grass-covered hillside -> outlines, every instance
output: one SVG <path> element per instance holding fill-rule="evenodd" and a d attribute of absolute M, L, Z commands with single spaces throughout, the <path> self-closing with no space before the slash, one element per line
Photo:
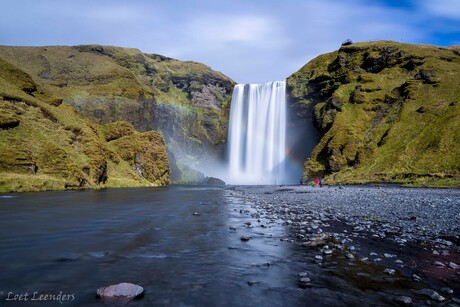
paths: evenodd
<path fill-rule="evenodd" d="M 392 182 L 423 186 L 460 186 L 460 47 L 443 48 L 434 46 L 402 44 L 388 41 L 366 43 L 356 43 L 342 47 L 337 51 L 317 57 L 287 79 L 290 94 L 299 105 L 312 111 L 322 135 L 321 140 L 305 163 L 304 172 L 305 180 L 324 175 L 328 183 Z"/>
<path fill-rule="evenodd" d="M 222 74 L 202 64 L 194 62 L 184 62 L 154 54 L 145 54 L 136 49 L 94 45 L 84 45 L 71 47 L 62 46 L 42 47 L 14 47 L 0 46 L 0 57 L 30 75 L 34 82 L 50 94 L 73 106 L 80 112 L 100 124 L 118 121 L 127 121 L 140 131 L 147 131 L 155 129 L 163 133 L 170 153 L 174 154 L 179 166 L 184 162 L 196 168 L 202 163 L 207 163 L 210 157 L 220 155 L 225 142 L 228 117 L 228 109 L 234 82 Z"/>
<path fill-rule="evenodd" d="M 164 141 L 158 132 L 137 132 L 129 123 L 121 122 L 99 125 L 77 112 L 60 98 L 50 94 L 48 90 L 38 84 L 28 73 L 0 58 L 0 192 L 17 191 L 33 191 L 114 187 L 167 185 L 169 181 L 169 168 Z"/>

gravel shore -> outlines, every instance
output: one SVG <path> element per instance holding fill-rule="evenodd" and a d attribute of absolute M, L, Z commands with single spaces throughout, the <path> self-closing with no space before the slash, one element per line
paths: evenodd
<path fill-rule="evenodd" d="M 460 189 L 450 189 L 401 188 L 393 186 L 336 186 L 332 187 L 290 186 L 272 186 L 242 187 L 229 187 L 234 195 L 242 198 L 256 210 L 255 217 L 275 223 L 281 223 L 289 229 L 287 238 L 279 238 L 305 247 L 307 253 L 313 254 L 315 261 L 321 264 L 323 258 L 333 254 L 340 259 L 344 259 L 366 265 L 378 266 L 377 270 L 382 270 L 387 276 L 396 274 L 404 279 L 425 284 L 417 286 L 411 283 L 407 284 L 416 297 L 427 297 L 430 301 L 459 303 L 460 287 Z M 301 274 L 300 283 L 308 286 L 309 279 Z M 404 298 L 395 298 L 395 302 Z"/>

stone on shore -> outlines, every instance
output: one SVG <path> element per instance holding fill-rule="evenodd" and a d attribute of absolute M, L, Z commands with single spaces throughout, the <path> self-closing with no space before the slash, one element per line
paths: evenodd
<path fill-rule="evenodd" d="M 433 300 L 440 302 L 444 301 L 445 299 L 444 297 L 438 294 L 439 293 L 433 290 L 424 288 L 418 291 L 413 291 L 418 294 L 427 296 L 431 298 Z"/>
<path fill-rule="evenodd" d="M 394 300 L 397 303 L 401 305 L 411 305 L 412 303 L 412 299 L 410 297 L 404 296 L 397 296 L 399 297 L 395 297 Z"/>
<path fill-rule="evenodd" d="M 460 265 L 457 264 L 453 262 L 449 262 L 449 267 L 452 269 L 459 269 L 460 267 Z"/>
<path fill-rule="evenodd" d="M 102 298 L 113 300 L 128 301 L 143 293 L 144 289 L 141 286 L 130 283 L 124 283 L 121 283 L 104 287 L 97 289 L 97 295 Z"/>

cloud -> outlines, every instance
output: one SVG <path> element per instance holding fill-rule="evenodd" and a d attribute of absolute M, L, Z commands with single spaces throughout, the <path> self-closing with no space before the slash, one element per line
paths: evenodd
<path fill-rule="evenodd" d="M 253 15 L 249 16 L 219 15 L 204 15 L 195 17 L 185 26 L 188 28 L 188 35 L 195 39 L 217 43 L 230 44 L 234 43 L 239 44 L 245 44 L 249 46 L 256 46 L 261 43 L 265 45 L 270 39 L 272 33 L 277 32 L 276 22 L 270 18 L 263 16 L 257 16 Z"/>
<path fill-rule="evenodd" d="M 79 0 L 57 1 L 5 0 L 0 17 L 0 44 L 25 45 L 68 45 L 94 43 L 133 47 L 149 53 L 158 53 L 184 60 L 192 60 L 202 62 L 240 82 L 251 83 L 284 79 L 313 58 L 323 53 L 336 50 L 344 40 L 349 38 L 354 41 L 393 40 L 410 43 L 431 43 L 448 45 L 458 41 L 459 34 L 460 0 L 407 0 L 402 3 L 388 0 L 371 1 L 359 0 L 296 0 L 284 1 L 256 0 L 252 1 L 238 0 L 216 2 L 211 0 L 187 1 L 172 0 L 168 1 L 152 0 L 125 1 L 119 0 Z"/>
<path fill-rule="evenodd" d="M 135 22 L 141 20 L 145 17 L 143 12 L 137 8 L 125 6 L 114 6 L 112 7 L 101 7 L 99 8 L 86 10 L 83 15 L 86 17 L 98 22 L 118 23 L 121 22 Z"/>
<path fill-rule="evenodd" d="M 441 17 L 459 21 L 460 19 L 460 1 L 456 0 L 438 0 L 434 1 L 430 0 L 422 0 L 417 2 L 424 11 L 425 14 L 438 16 Z"/>

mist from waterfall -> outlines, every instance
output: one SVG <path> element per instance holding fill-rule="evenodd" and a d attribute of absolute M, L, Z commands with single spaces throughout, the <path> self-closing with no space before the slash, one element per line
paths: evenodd
<path fill-rule="evenodd" d="M 233 184 L 280 184 L 285 182 L 285 172 L 286 120 L 286 81 L 276 81 L 263 84 L 239 84 L 234 87 L 230 113 L 228 153 L 229 173 L 228 183 Z"/>

